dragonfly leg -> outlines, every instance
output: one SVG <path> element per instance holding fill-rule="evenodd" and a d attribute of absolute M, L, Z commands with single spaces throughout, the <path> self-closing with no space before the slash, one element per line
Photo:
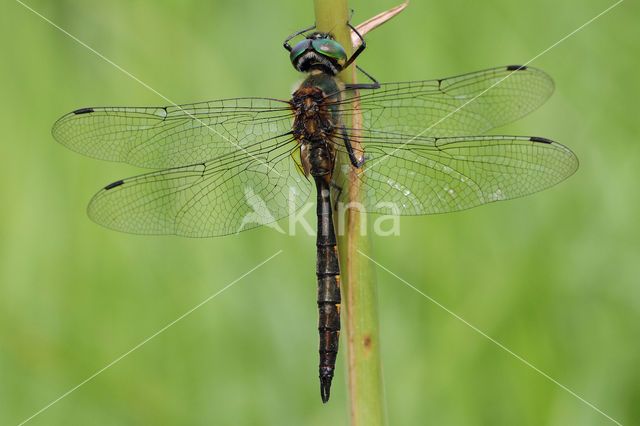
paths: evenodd
<path fill-rule="evenodd" d="M 364 39 L 357 29 L 351 25 L 348 20 L 347 24 L 352 31 L 359 37 L 361 43 L 357 49 L 347 61 L 343 67 L 343 69 L 347 68 L 364 50 L 366 48 L 366 44 Z M 358 66 L 355 67 L 373 81 L 373 83 L 365 84 L 348 84 L 344 87 L 351 90 L 358 89 L 376 89 L 380 87 L 380 85 L 378 81 L 368 73 Z M 352 9 L 352 14 L 349 19 L 350 20 L 353 13 Z"/>
<path fill-rule="evenodd" d="M 376 89 L 380 88 L 380 83 L 372 76 L 356 64 L 356 68 L 374 82 L 372 83 L 365 83 L 349 84 L 345 84 L 345 89 L 351 90 L 362 89 Z"/>
<path fill-rule="evenodd" d="M 334 210 L 338 211 L 338 203 L 340 200 L 343 191 L 343 187 L 340 186 L 333 182 L 330 182 L 330 187 L 337 190 L 337 194 L 335 198 L 333 206 Z"/>
<path fill-rule="evenodd" d="M 315 29 L 316 27 L 314 24 L 313 26 L 306 28 L 295 33 L 291 35 L 285 40 L 283 44 L 284 48 L 288 51 L 292 51 L 292 47 L 289 45 L 289 41 L 295 37 L 304 33 L 311 30 Z"/>
<path fill-rule="evenodd" d="M 358 160 L 356 156 L 350 141 L 346 128 L 343 125 L 341 130 L 343 135 L 343 139 L 350 161 L 353 166 L 357 168 L 361 168 L 365 160 L 363 155 L 362 159 Z"/>
<path fill-rule="evenodd" d="M 356 28 L 351 25 L 349 21 L 348 20 L 347 25 L 359 38 L 361 42 L 361 43 L 356 50 L 352 55 L 346 62 L 343 67 L 343 68 L 347 68 L 365 49 L 366 48 L 366 44 L 364 39 L 360 33 L 358 32 Z"/>

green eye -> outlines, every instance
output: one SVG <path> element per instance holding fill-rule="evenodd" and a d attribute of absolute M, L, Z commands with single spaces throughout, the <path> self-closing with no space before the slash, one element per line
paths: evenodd
<path fill-rule="evenodd" d="M 291 49 L 290 56 L 290 60 L 293 62 L 295 58 L 299 56 L 307 50 L 311 44 L 310 40 L 307 39 L 302 41 L 298 43 Z"/>
<path fill-rule="evenodd" d="M 326 38 L 318 39 L 312 40 L 311 44 L 316 51 L 321 54 L 338 60 L 342 60 L 346 59 L 346 53 L 343 47 L 337 42 L 333 40 Z"/>

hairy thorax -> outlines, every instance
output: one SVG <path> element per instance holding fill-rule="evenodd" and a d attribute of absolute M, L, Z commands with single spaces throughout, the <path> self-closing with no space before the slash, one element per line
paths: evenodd
<path fill-rule="evenodd" d="M 334 141 L 339 123 L 337 123 L 336 107 L 332 105 L 336 100 L 329 96 L 318 86 L 313 74 L 294 92 L 291 102 L 292 109 L 294 113 L 293 135 L 300 145 L 300 157 L 305 176 L 323 176 L 332 174 L 335 161 L 335 146 Z"/>

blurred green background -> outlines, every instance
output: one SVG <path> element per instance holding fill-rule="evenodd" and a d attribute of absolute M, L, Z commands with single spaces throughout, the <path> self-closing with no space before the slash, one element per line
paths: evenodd
<path fill-rule="evenodd" d="M 126 235 L 101 228 L 88 219 L 84 210 L 91 196 L 106 183 L 141 172 L 136 168 L 84 158 L 54 142 L 49 131 L 56 118 L 78 107 L 108 105 L 162 105 L 166 102 L 13 0 L 0 5 L 1 64 L 0 69 L 0 425 L 19 423 L 280 249 L 283 253 L 32 420 L 32 425 L 347 425 L 344 345 L 330 403 L 321 405 L 318 386 L 314 238 L 302 232 L 293 238 L 265 228 L 214 240 Z M 640 424 L 640 235 L 638 81 L 639 5 L 627 1 L 531 63 L 553 75 L 557 91 L 541 110 L 495 133 L 533 135 L 554 139 L 574 149 L 582 164 L 577 173 L 561 185 L 529 197 L 449 215 L 402 218 L 400 237 L 373 238 L 373 258 L 623 424 Z M 239 96 L 288 97 L 298 77 L 280 43 L 287 35 L 314 22 L 312 1 L 30 1 L 26 3 L 169 98 L 179 103 Z M 378 270 L 381 338 L 389 421 L 393 425 L 605 425 L 611 422 L 382 270 Z M 414 1 L 406 12 L 367 36 L 368 49 L 358 62 L 382 82 L 434 78 L 527 61 L 612 4 L 607 1 Z M 355 24 L 397 3 L 389 0 L 351 1 Z"/>

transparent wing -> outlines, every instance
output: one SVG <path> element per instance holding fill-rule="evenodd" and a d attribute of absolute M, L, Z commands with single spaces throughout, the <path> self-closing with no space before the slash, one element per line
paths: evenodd
<path fill-rule="evenodd" d="M 365 163 L 360 176 L 362 180 L 362 201 L 367 212 L 391 214 L 412 215 L 443 213 L 467 209 L 487 203 L 516 198 L 553 186 L 577 171 L 578 161 L 574 153 L 562 145 L 544 138 L 511 136 L 474 136 L 438 138 L 420 137 L 412 140 L 412 136 L 390 133 L 366 131 L 357 139 L 365 145 Z M 349 167 L 347 163 L 335 175 L 342 182 Z M 344 152 L 342 141 L 337 140 L 337 146 Z"/>
<path fill-rule="evenodd" d="M 359 101 L 363 119 L 362 128 L 367 129 L 402 133 L 414 136 L 456 136 L 480 134 L 513 121 L 536 109 L 548 99 L 554 88 L 553 80 L 544 72 L 535 68 L 512 66 L 505 66 L 443 79 L 401 83 L 382 84 L 379 89 L 361 89 L 358 97 L 347 90 L 341 103 L 345 116 L 352 116 L 354 111 L 353 101 Z"/>
<path fill-rule="evenodd" d="M 294 212 L 307 201 L 311 187 L 289 156 L 297 146 L 290 136 L 283 136 L 257 143 L 224 155 L 212 161 L 153 172 L 112 183 L 96 194 L 89 204 L 88 213 L 91 219 L 103 226 L 125 232 L 143 234 L 172 234 L 191 237 L 202 237 L 217 236 L 235 233 L 273 222 Z"/>
<path fill-rule="evenodd" d="M 79 109 L 60 118 L 52 129 L 53 136 L 62 144 L 85 155 L 106 160 L 124 162 L 141 167 L 156 168 L 174 167 L 208 160 L 243 147 L 290 131 L 293 118 L 289 102 L 263 98 L 239 98 L 165 107 L 100 107 Z M 514 120 L 535 109 L 549 97 L 553 90 L 553 82 L 546 73 L 532 68 L 501 67 L 449 78 L 417 82 L 383 84 L 380 89 L 360 91 L 360 95 L 355 98 L 353 92 L 346 92 L 342 107 L 346 116 L 353 114 L 352 100 L 359 99 L 364 121 L 362 128 L 432 136 L 450 136 L 481 133 Z"/>
<path fill-rule="evenodd" d="M 53 126 L 52 133 L 55 139 L 65 146 L 84 155 L 104 160 L 123 162 L 145 168 L 168 168 L 209 160 L 251 144 L 291 131 L 292 115 L 288 102 L 273 99 L 255 98 L 240 98 L 164 107 L 100 107 L 79 109 L 60 118 Z"/>

